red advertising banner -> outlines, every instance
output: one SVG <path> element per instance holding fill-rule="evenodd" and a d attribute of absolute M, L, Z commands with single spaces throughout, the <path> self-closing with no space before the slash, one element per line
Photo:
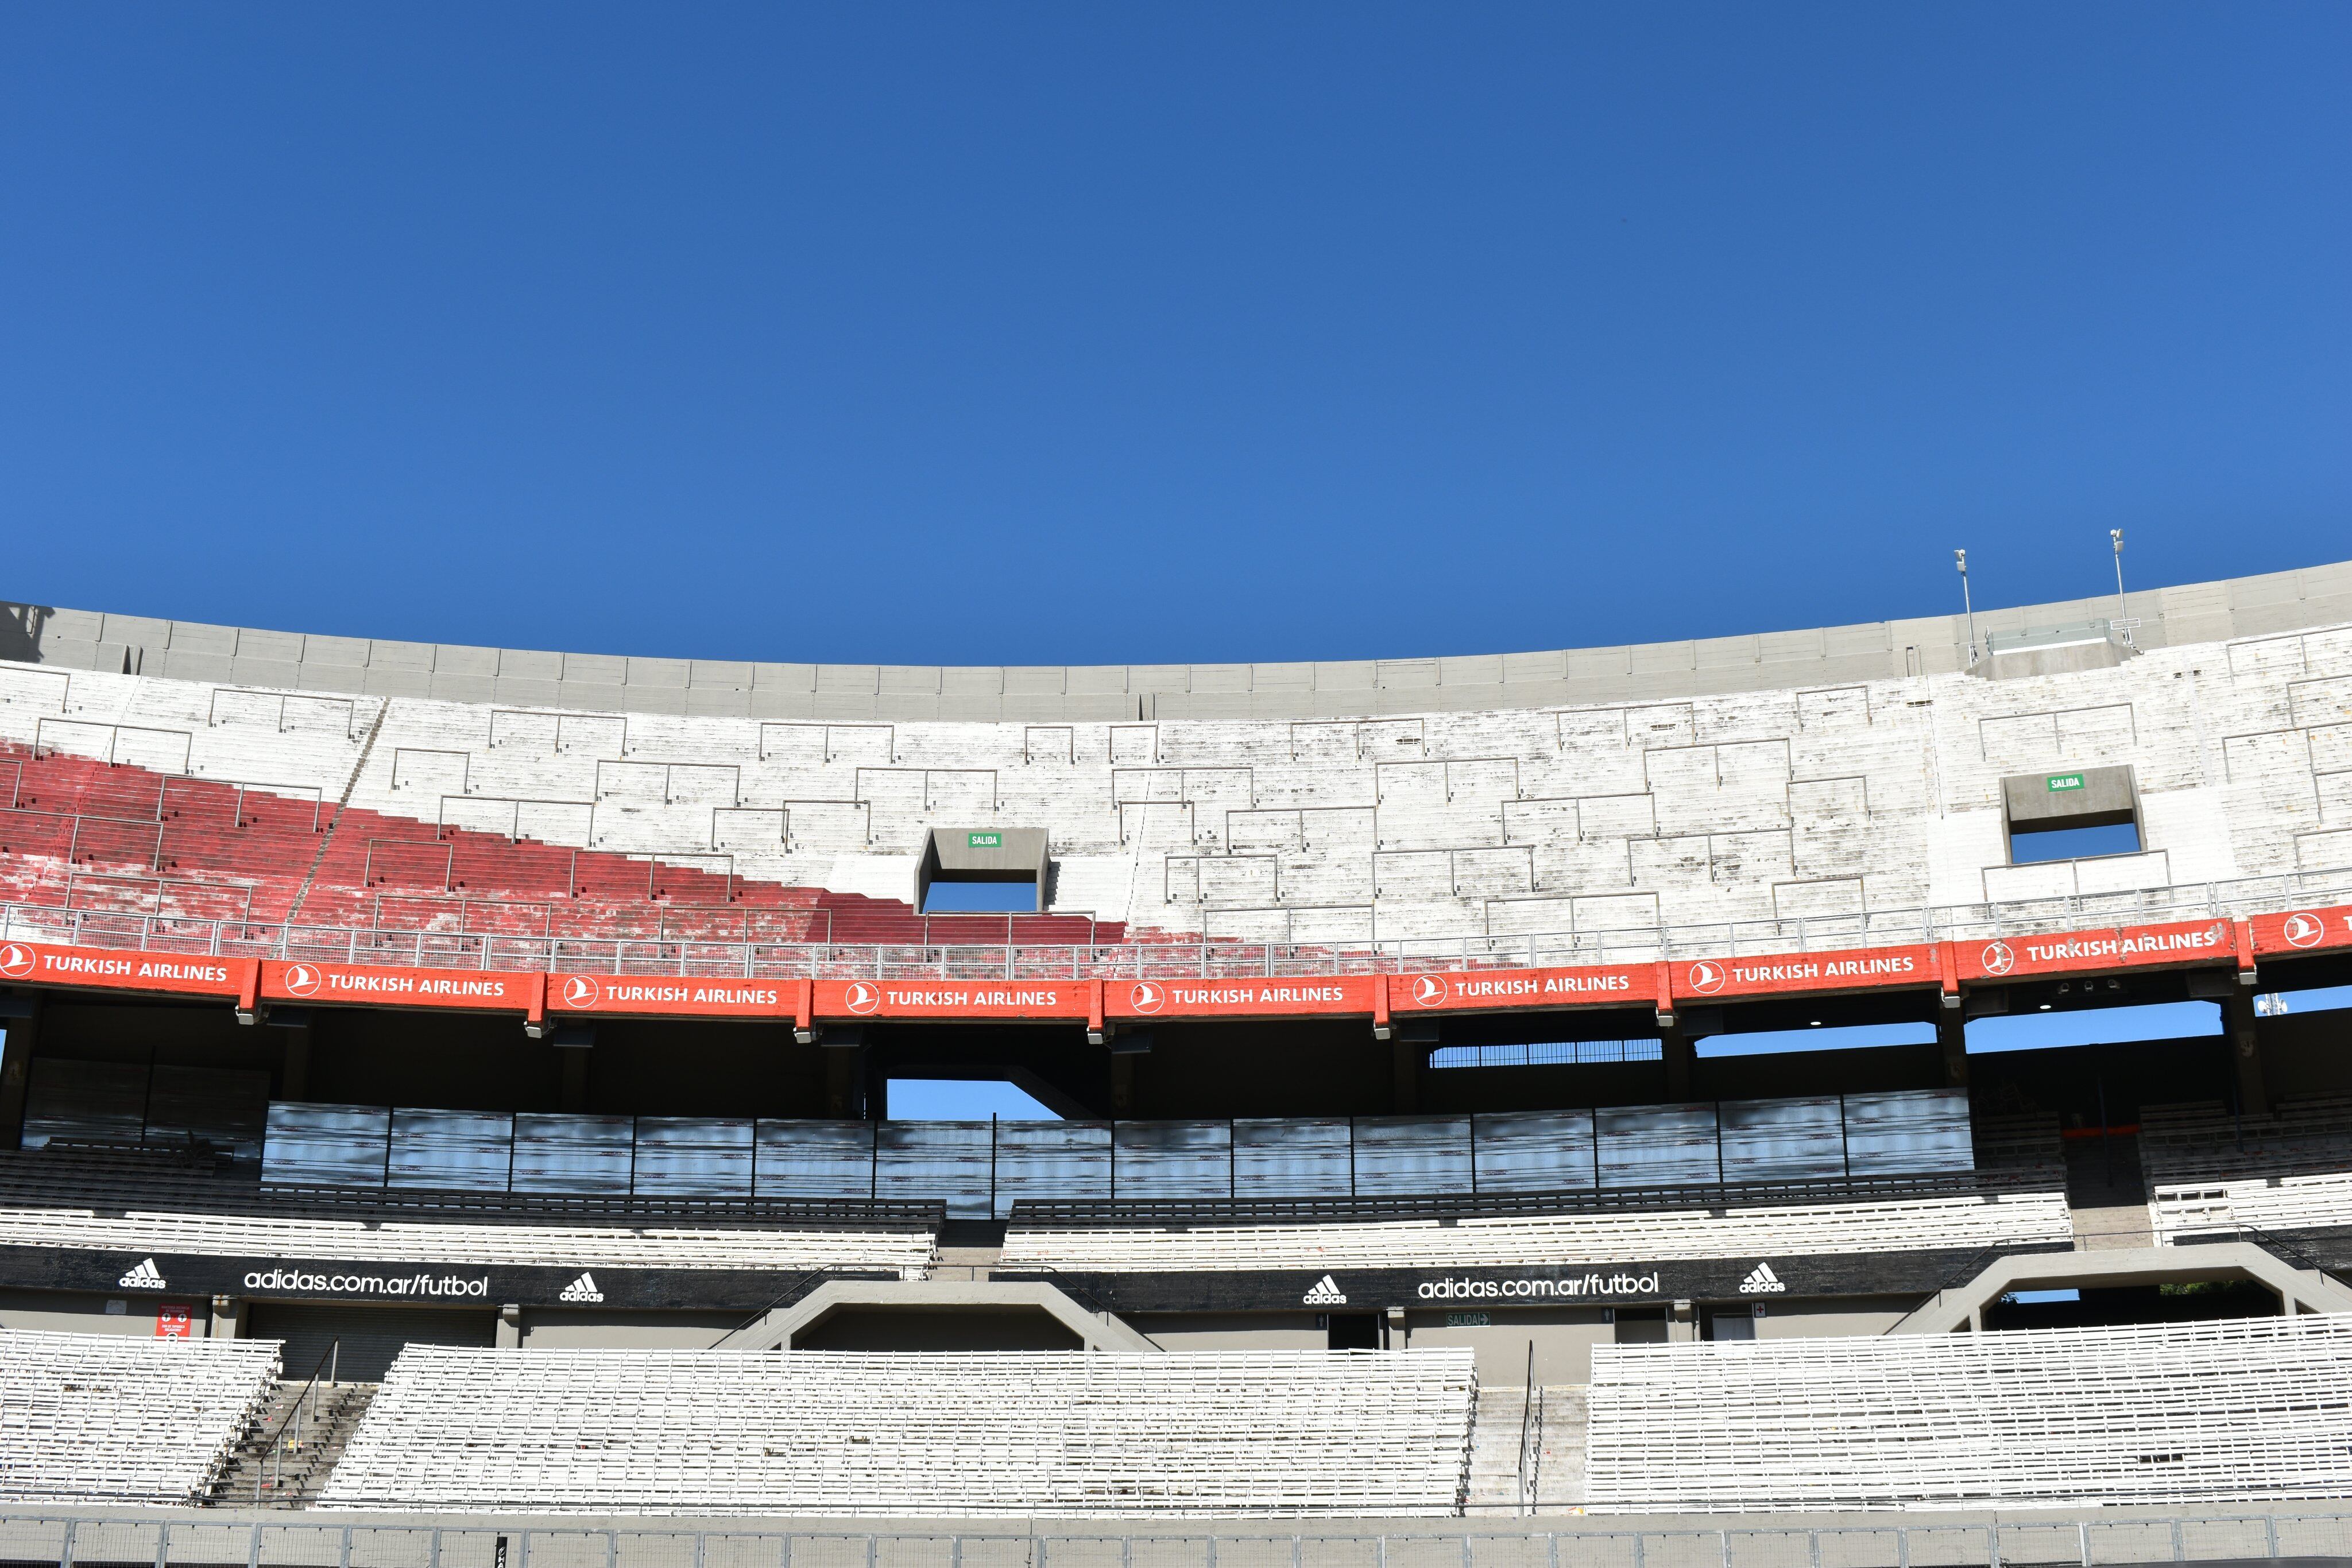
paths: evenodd
<path fill-rule="evenodd" d="M 1657 998 L 1654 965 L 1519 969 L 1401 975 L 1390 979 L 1390 1005 L 1394 1011 L 1653 1005 Z"/>
<path fill-rule="evenodd" d="M 964 982 L 926 980 L 818 981 L 815 985 L 814 1011 L 818 1017 L 835 1019 L 1087 1019 L 1090 1013 L 1091 982 L 1076 981 L 1023 982 L 1003 981 Z"/>
<path fill-rule="evenodd" d="M 1969 980 L 2001 979 L 2128 967 L 2172 966 L 2216 962 L 2234 956 L 2235 946 L 2230 922 L 2214 919 L 2059 935 L 2023 935 L 1956 945 L 1961 978 Z"/>
<path fill-rule="evenodd" d="M 1670 967 L 1675 993 L 1677 998 L 1703 999 L 1838 991 L 1937 984 L 1939 977 L 1934 948 L 1927 944 L 1820 953 L 1674 961 Z"/>
<path fill-rule="evenodd" d="M 189 1306 L 177 1304 L 161 1304 L 157 1309 L 154 1337 L 163 1338 L 184 1339 L 192 1337 L 192 1314 Z"/>
<path fill-rule="evenodd" d="M 1374 976 L 1333 976 L 1282 978 L 1113 980 L 1105 982 L 1105 1013 L 1118 1019 L 1181 1018 L 1234 1018 L 1371 1014 Z"/>
<path fill-rule="evenodd" d="M 2309 951 L 2352 947 L 2352 906 L 2336 906 L 2252 917 L 2250 923 L 2255 952 L 2263 956 L 2287 956 Z"/>
<path fill-rule="evenodd" d="M 267 999 L 488 1010 L 530 1011 L 537 1006 L 542 975 L 272 961 L 262 965 L 261 994 Z"/>
<path fill-rule="evenodd" d="M 548 1009 L 558 1012 L 776 1019 L 793 1013 L 799 981 L 646 977 L 561 973 L 548 977 Z"/>
<path fill-rule="evenodd" d="M 0 944 L 0 981 L 155 991 L 190 995 L 237 997 L 241 992 L 241 971 L 250 960 L 50 946 L 11 941 Z"/>

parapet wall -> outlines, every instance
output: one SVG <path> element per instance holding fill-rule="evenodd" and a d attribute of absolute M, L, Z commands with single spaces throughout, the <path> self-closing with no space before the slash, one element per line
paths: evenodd
<path fill-rule="evenodd" d="M 1950 673 L 1967 667 L 1969 630 L 1959 615 L 1606 648 L 1319 663 L 981 667 L 754 663 L 498 649 L 264 631 L 15 603 L 0 604 L 0 660 L 253 686 L 614 712 L 819 720 L 1085 721 L 1307 718 L 1552 706 L 1665 699 Z M 2352 561 L 2293 571 L 2133 592 L 2123 606 L 2142 650 L 2259 636 L 2352 621 Z M 2113 596 L 1977 612 L 1977 638 L 2104 619 L 2118 612 Z"/>

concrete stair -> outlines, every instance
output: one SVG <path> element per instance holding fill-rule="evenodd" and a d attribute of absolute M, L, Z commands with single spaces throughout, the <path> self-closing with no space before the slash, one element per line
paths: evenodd
<path fill-rule="evenodd" d="M 1465 1511 L 1472 1516 L 1519 1516 L 1533 1512 L 1571 1511 L 1581 1504 L 1583 1494 L 1588 1390 L 1582 1385 L 1550 1385 L 1538 1388 L 1539 1428 L 1527 1423 L 1527 1389 L 1483 1387 L 1478 1392 Z M 1527 1462 L 1533 1486 L 1523 1490 L 1522 1435 L 1528 1438 Z"/>
<path fill-rule="evenodd" d="M 230 1455 L 205 1506 L 230 1508 L 296 1509 L 307 1508 L 318 1495 L 376 1392 L 376 1385 L 365 1384 L 320 1384 L 306 1392 L 302 1385 L 284 1381 L 274 1390 L 266 1408 Z"/>

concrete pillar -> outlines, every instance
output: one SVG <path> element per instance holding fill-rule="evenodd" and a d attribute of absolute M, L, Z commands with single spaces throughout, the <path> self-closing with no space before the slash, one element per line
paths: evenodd
<path fill-rule="evenodd" d="M 502 1349 L 516 1349 L 521 1346 L 521 1309 L 519 1304 L 509 1303 L 501 1307 L 496 1331 L 496 1347 Z"/>
<path fill-rule="evenodd" d="M 827 1116 L 835 1120 L 862 1119 L 864 1115 L 861 1074 L 863 1057 L 862 1049 L 824 1048 Z"/>
<path fill-rule="evenodd" d="M 215 1339 L 244 1337 L 245 1303 L 242 1300 L 223 1295 L 215 1295 L 211 1302 L 211 1314 L 208 1334 Z"/>
<path fill-rule="evenodd" d="M 6 1020 L 4 1051 L 0 1051 L 0 1148 L 14 1149 L 21 1146 L 22 1127 L 26 1111 L 30 1061 L 39 1036 L 44 998 L 38 992 L 29 995 L 33 1011 L 30 1018 Z"/>
<path fill-rule="evenodd" d="M 1416 1113 L 1419 1108 L 1419 1082 L 1427 1046 L 1392 1038 L 1391 1042 L 1392 1075 L 1392 1112 L 1399 1114 Z"/>
<path fill-rule="evenodd" d="M 2231 1044 L 2237 1080 L 2239 1103 L 2242 1114 L 2266 1115 L 2270 1109 L 2252 988 L 2241 985 L 2221 1000 L 2225 1034 Z"/>
<path fill-rule="evenodd" d="M 1679 1024 L 1661 1029 L 1661 1041 L 1664 1070 L 1664 1098 L 1670 1102 L 1685 1102 L 1692 1097 L 1696 1054 L 1695 1041 Z"/>
<path fill-rule="evenodd" d="M 1667 1337 L 1670 1343 L 1689 1343 L 1698 1339 L 1698 1322 L 1693 1301 L 1685 1299 L 1674 1301 L 1667 1312 Z"/>
<path fill-rule="evenodd" d="M 307 1027 L 273 1030 L 283 1037 L 279 1089 L 280 1097 L 289 1101 L 302 1101 L 309 1097 L 308 1082 L 311 1040 L 310 1028 Z"/>
<path fill-rule="evenodd" d="M 560 1110 L 566 1113 L 582 1113 L 587 1110 L 589 1063 L 593 1053 L 592 1049 L 566 1048 L 555 1051 L 561 1061 Z"/>
<path fill-rule="evenodd" d="M 1132 1116 L 1135 1109 L 1135 1087 L 1134 1082 L 1136 1056 L 1129 1054 L 1115 1054 L 1109 1057 L 1112 1110 L 1114 1116 Z"/>
<path fill-rule="evenodd" d="M 1963 1009 L 1956 1007 L 1938 1007 L 1936 1020 L 1937 1040 L 1942 1052 L 1946 1086 L 1956 1088 L 1965 1087 L 1969 1082 L 1969 1066 L 1966 1052 Z"/>

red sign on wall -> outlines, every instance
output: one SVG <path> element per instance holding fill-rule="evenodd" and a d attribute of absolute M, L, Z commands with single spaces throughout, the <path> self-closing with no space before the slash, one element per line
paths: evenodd
<path fill-rule="evenodd" d="M 1114 980 L 1105 983 L 1105 1012 L 1116 1018 L 1234 1018 L 1370 1014 L 1373 977 L 1367 975 L 1283 978 Z"/>
<path fill-rule="evenodd" d="M 239 961 L 214 956 L 185 956 L 163 953 L 120 951 L 7 941 L 0 944 L 0 980 L 65 986 L 132 989 L 211 996 L 237 996 Z"/>
<path fill-rule="evenodd" d="M 895 980 L 817 981 L 815 988 L 815 1013 L 823 1018 L 944 1019 L 1088 1019 L 1090 999 L 1088 984 L 1076 981 L 1049 982 Z"/>
<path fill-rule="evenodd" d="M 2235 949 L 2231 924 L 2222 919 L 2048 936 L 2016 936 L 1979 943 L 1957 943 L 1960 977 L 1972 980 L 2010 978 L 2130 967 L 2171 966 L 2213 962 L 2231 956 Z"/>
<path fill-rule="evenodd" d="M 1488 970 L 1453 973 L 1436 972 L 1395 977 L 1391 982 L 1391 1006 L 1395 1010 L 1427 1009 L 1443 1010 L 1641 1005 L 1655 1001 L 1654 966 L 1633 966 Z"/>
<path fill-rule="evenodd" d="M 2352 947 L 2352 907 L 2336 906 L 2255 916 L 2249 921 L 2256 954 L 2263 956 L 2288 956 L 2309 951 Z"/>
<path fill-rule="evenodd" d="M 161 1304 L 156 1311 L 155 1337 L 182 1339 L 192 1338 L 192 1312 L 188 1306 L 180 1304 Z"/>
<path fill-rule="evenodd" d="M 1919 945 L 1811 954 L 1679 960 L 1670 966 L 1675 996 L 1685 998 L 1731 998 L 1836 991 L 1934 984 L 1938 978 L 1932 947 Z"/>
<path fill-rule="evenodd" d="M 262 965 L 261 993 L 268 999 L 492 1010 L 528 1010 L 537 999 L 540 975 L 273 961 Z"/>
<path fill-rule="evenodd" d="M 773 1019 L 791 1010 L 796 982 L 774 980 L 726 980 L 660 977 L 647 978 L 584 974 L 558 974 L 548 978 L 548 1005 L 550 1011 L 695 1017 Z"/>

